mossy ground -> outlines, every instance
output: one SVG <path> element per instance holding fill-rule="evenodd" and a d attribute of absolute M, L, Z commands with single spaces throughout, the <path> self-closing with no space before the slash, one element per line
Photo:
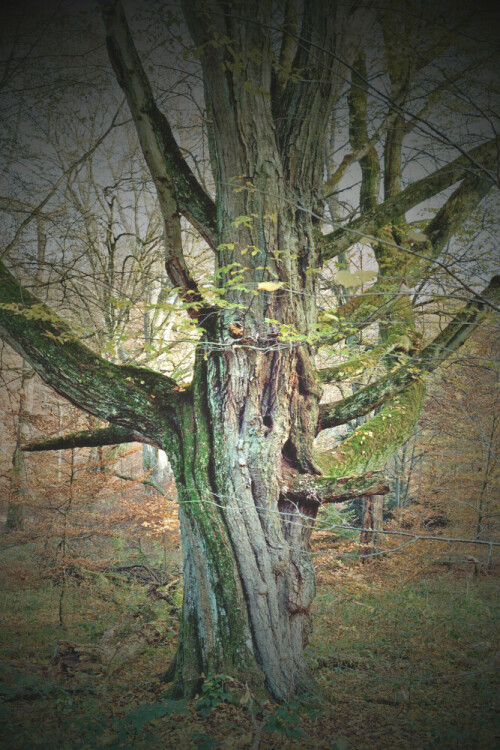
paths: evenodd
<path fill-rule="evenodd" d="M 175 649 L 178 623 L 177 600 L 169 604 L 152 596 L 147 587 L 135 581 L 113 579 L 104 574 L 68 580 L 65 595 L 66 631 L 58 623 L 60 585 L 34 574 L 37 546 L 4 549 L 2 553 L 2 632 L 0 645 L 3 703 L 1 710 L 3 747 L 10 750 L 34 748 L 68 749 L 121 748 L 342 748 L 379 750 L 431 748 L 488 750 L 497 746 L 495 728 L 495 687 L 500 666 L 494 628 L 498 618 L 498 586 L 494 574 L 476 570 L 459 555 L 452 567 L 439 564 L 444 550 L 416 547 L 367 565 L 339 555 L 354 544 L 351 538 L 341 540 L 321 531 L 315 542 L 319 586 L 314 608 L 314 633 L 307 652 L 314 674 L 324 693 L 324 703 L 314 705 L 307 699 L 280 708 L 253 698 L 242 684 L 218 679 L 209 684 L 202 699 L 176 705 L 165 701 L 162 676 Z M 124 637 L 149 621 L 163 632 L 162 641 L 147 647 L 140 656 L 111 670 L 91 671 L 80 669 L 65 675 L 55 673 L 50 663 L 57 640 L 96 644 L 108 628 L 119 623 Z"/>

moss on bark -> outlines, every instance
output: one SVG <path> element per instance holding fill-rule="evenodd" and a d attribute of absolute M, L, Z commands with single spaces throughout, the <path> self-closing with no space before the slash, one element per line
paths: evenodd
<path fill-rule="evenodd" d="M 382 470 L 395 451 L 409 439 L 417 423 L 425 393 L 425 385 L 422 379 L 418 378 L 405 390 L 399 394 L 368 422 L 360 426 L 332 453 L 322 453 L 317 457 L 326 477 L 333 478 L 365 474 L 369 472 Z"/>

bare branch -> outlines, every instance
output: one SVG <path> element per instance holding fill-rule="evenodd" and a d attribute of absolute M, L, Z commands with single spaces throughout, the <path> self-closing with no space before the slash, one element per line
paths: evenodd
<path fill-rule="evenodd" d="M 113 476 L 125 481 L 130 481 L 140 483 L 146 486 L 149 486 L 156 490 L 160 495 L 165 496 L 167 493 L 153 480 L 147 478 L 143 479 L 132 476 L 126 475 L 121 474 L 117 472 L 112 472 Z"/>
<path fill-rule="evenodd" d="M 71 449 L 85 447 L 97 447 L 135 442 L 154 444 L 134 430 L 130 430 L 114 425 L 103 428 L 85 430 L 27 444 L 21 447 L 21 450 L 28 452 L 35 452 Z"/>
<path fill-rule="evenodd" d="M 377 230 L 402 216 L 412 208 L 436 195 L 465 177 L 470 173 L 470 157 L 476 161 L 480 160 L 486 164 L 493 165 L 497 156 L 497 149 L 496 140 L 492 139 L 470 151 L 467 156 L 461 156 L 452 162 L 437 170 L 430 175 L 415 182 L 396 195 L 383 202 L 367 214 L 351 222 L 347 226 L 338 228 L 322 238 L 322 253 L 323 261 L 328 261 L 345 251 L 364 236 L 375 234 Z M 487 180 L 484 189 L 486 193 L 492 186 Z"/>
<path fill-rule="evenodd" d="M 42 211 L 57 191 L 63 182 L 96 151 L 116 125 L 116 119 L 121 109 L 120 105 L 109 126 L 104 132 L 84 154 L 72 163 L 63 172 L 56 182 L 39 204 L 34 207 L 30 207 L 28 215 L 25 217 L 17 229 L 13 239 L 0 253 L 0 260 L 4 259 L 16 244 L 25 228 L 35 219 L 43 215 Z M 6 208 L 23 205 L 16 201 L 11 202 Z"/>
<path fill-rule="evenodd" d="M 391 110 L 377 128 L 371 137 L 370 137 L 361 145 L 349 154 L 346 154 L 342 161 L 335 171 L 324 184 L 322 189 L 323 197 L 327 201 L 334 193 L 339 183 L 352 165 L 365 157 L 374 147 L 379 141 L 381 137 L 391 125 L 397 114 Z"/>
<path fill-rule="evenodd" d="M 108 53 L 118 81 L 126 96 L 136 127 L 142 150 L 157 189 L 159 201 L 166 220 L 176 211 L 172 201 L 176 203 L 180 212 L 195 227 L 210 246 L 215 249 L 217 245 L 216 212 L 214 202 L 199 183 L 181 153 L 166 117 L 158 109 L 147 77 L 135 47 L 123 9 L 119 0 L 100 0 L 106 30 Z M 182 262 L 180 256 L 177 261 Z"/>

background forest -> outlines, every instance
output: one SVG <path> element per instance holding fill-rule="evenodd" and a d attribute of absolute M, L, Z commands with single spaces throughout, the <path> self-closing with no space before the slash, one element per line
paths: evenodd
<path fill-rule="evenodd" d="M 350 226 L 378 203 L 391 198 L 465 154 L 475 154 L 462 173 L 412 205 L 399 221 L 362 232 L 327 264 L 303 271 L 316 279 L 317 323 L 309 341 L 323 376 L 322 405 L 340 403 L 404 367 L 420 367 L 419 353 L 461 315 L 464 304 L 480 308 L 480 319 L 467 318 L 470 331 L 425 376 L 425 401 L 403 444 L 390 452 L 379 492 L 320 506 L 311 539 L 311 554 L 317 574 L 317 594 L 312 605 L 313 631 L 304 653 L 322 697 L 303 693 L 278 703 L 234 674 L 208 673 L 195 696 L 174 701 L 167 691 L 166 669 L 177 648 L 182 619 L 184 567 L 174 473 L 164 451 L 146 443 L 61 445 L 59 436 L 104 427 L 107 422 L 78 408 L 44 384 L 29 363 L 5 342 L 1 342 L 0 545 L 1 612 L 0 655 L 0 711 L 4 748 L 280 748 L 482 748 L 498 746 L 498 629 L 500 397 L 500 336 L 498 299 L 487 290 L 498 265 L 498 47 L 494 26 L 499 14 L 486 3 L 477 11 L 407 3 L 404 12 L 374 3 L 377 22 L 365 32 L 365 51 L 346 74 L 325 139 L 324 202 L 312 209 L 318 246 L 341 226 Z M 165 230 L 155 182 L 143 156 L 133 120 L 109 64 L 99 10 L 83 3 L 7 4 L 3 17 L 0 82 L 2 163 L 0 178 L 1 258 L 28 290 L 69 322 L 81 341 L 111 364 L 143 366 L 171 377 L 179 399 L 189 394 L 196 349 L 205 332 L 184 290 L 165 271 Z M 210 114 L 205 108 L 199 58 L 177 3 L 123 4 L 157 100 L 194 175 L 209 195 L 215 190 L 210 161 Z M 384 274 L 382 244 L 426 254 L 424 228 L 450 204 L 458 181 L 462 186 L 484 172 L 496 186 L 475 194 L 418 280 L 397 276 L 396 345 L 389 345 L 387 319 L 348 328 L 340 312 L 356 297 L 366 298 Z M 179 219 L 184 260 L 206 299 L 227 313 L 238 307 L 232 296 L 249 294 L 242 262 L 222 266 L 185 217 Z M 381 411 L 383 402 L 344 422 L 322 412 L 335 426 L 320 430 L 314 447 L 331 452 Z M 280 31 L 293 21 L 294 3 L 277 2 L 273 19 Z M 293 347 L 304 333 L 282 323 L 279 336 Z M 283 284 L 270 277 L 251 292 L 274 293 Z M 43 324 L 48 307 L 34 305 L 31 315 Z M 242 252 L 251 264 L 260 251 L 251 244 Z M 251 231 L 251 217 L 242 215 L 236 228 Z M 402 73 L 402 47 L 413 63 Z M 235 175 L 234 192 L 248 189 Z M 305 75 L 291 67 L 288 77 Z M 390 97 L 400 109 L 386 107 Z"/>

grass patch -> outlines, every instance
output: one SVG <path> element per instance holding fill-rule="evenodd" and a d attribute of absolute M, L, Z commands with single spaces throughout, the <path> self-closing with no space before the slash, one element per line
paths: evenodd
<path fill-rule="evenodd" d="M 324 704 L 312 706 L 307 699 L 279 707 L 255 699 L 240 685 L 217 678 L 208 684 L 218 687 L 190 704 L 173 704 L 165 700 L 162 676 L 175 649 L 178 625 L 178 591 L 170 602 L 155 598 L 150 589 L 135 580 L 101 573 L 66 582 L 64 601 L 66 629 L 59 627 L 60 584 L 27 576 L 15 587 L 15 569 L 28 570 L 32 552 L 13 555 L 2 593 L 2 630 L 0 644 L 3 747 L 13 750 L 36 749 L 153 748 L 316 748 L 320 750 L 395 750 L 403 747 L 418 750 L 492 750 L 496 747 L 495 708 L 500 650 L 496 638 L 499 607 L 496 582 L 492 576 L 474 577 L 400 557 L 365 566 L 353 561 L 320 566 L 318 593 L 314 607 L 314 631 L 308 650 L 311 665 L 324 694 Z M 96 646 L 112 627 L 118 640 L 125 640 L 145 626 L 154 626 L 163 633 L 161 639 L 146 646 L 138 655 L 111 669 L 56 672 L 50 664 L 56 642 L 63 640 Z"/>

